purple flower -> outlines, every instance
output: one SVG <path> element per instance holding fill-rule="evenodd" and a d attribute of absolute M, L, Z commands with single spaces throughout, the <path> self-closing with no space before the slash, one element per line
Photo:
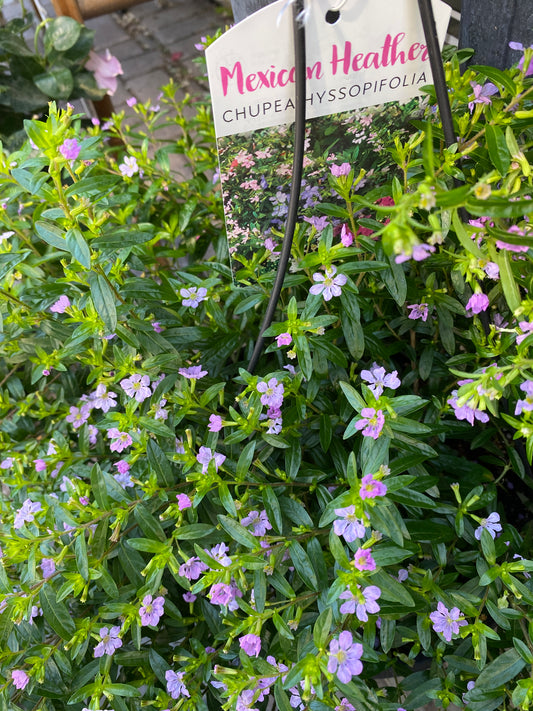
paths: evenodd
<path fill-rule="evenodd" d="M 500 516 L 497 512 L 493 512 L 486 518 L 481 520 L 480 525 L 474 532 L 475 538 L 480 541 L 483 529 L 487 530 L 494 540 L 496 536 L 496 533 L 502 531 L 502 527 L 500 523 Z"/>
<path fill-rule="evenodd" d="M 80 152 L 80 147 L 76 138 L 66 139 L 63 143 L 59 148 L 59 151 L 65 159 L 69 160 L 73 160 L 77 159 Z"/>
<path fill-rule="evenodd" d="M 163 332 L 164 329 L 158 321 L 153 321 L 151 324 L 151 325 L 153 329 L 156 333 L 160 333 Z"/>
<path fill-rule="evenodd" d="M 116 400 L 117 396 L 115 393 L 107 391 L 107 386 L 101 383 L 97 387 L 92 400 L 92 404 L 95 409 L 101 409 L 106 414 L 109 410 L 109 409 L 116 406 Z"/>
<path fill-rule="evenodd" d="M 159 596 L 153 599 L 151 594 L 144 596 L 139 612 L 141 620 L 141 625 L 154 626 L 158 624 L 160 618 L 164 613 L 164 596 Z"/>
<path fill-rule="evenodd" d="M 358 589 L 355 595 L 349 588 L 340 594 L 339 598 L 347 601 L 341 605 L 340 610 L 341 614 L 351 614 L 355 613 L 358 619 L 363 622 L 368 622 L 368 613 L 374 614 L 380 611 L 380 606 L 376 601 L 381 595 L 381 588 L 371 585 L 363 589 L 358 585 Z"/>
<path fill-rule="evenodd" d="M 525 52 L 525 47 L 521 43 L 515 42 L 509 42 L 509 47 L 514 50 Z M 533 60 L 531 60 L 528 66 L 526 71 L 525 76 L 529 76 L 533 74 Z M 518 68 L 522 71 L 524 66 L 525 59 L 525 55 L 523 55 L 518 64 Z M 533 48 L 533 45 L 528 48 L 531 49 Z"/>
<path fill-rule="evenodd" d="M 309 290 L 311 294 L 316 295 L 323 294 L 324 300 L 327 301 L 331 300 L 335 296 L 340 296 L 342 292 L 342 286 L 346 284 L 348 278 L 343 274 L 336 275 L 337 270 L 335 266 L 334 265 L 325 268 L 325 274 L 320 273 L 318 272 L 313 274 L 313 281 L 316 282 Z"/>
<path fill-rule="evenodd" d="M 176 498 L 178 502 L 178 507 L 180 511 L 182 511 L 193 506 L 191 500 L 188 495 L 182 493 L 176 495 Z"/>
<path fill-rule="evenodd" d="M 180 295 L 182 298 L 182 304 L 189 307 L 193 308 L 197 308 L 202 301 L 206 300 L 207 289 L 203 287 L 198 288 L 193 286 L 194 287 L 184 288 L 180 289 Z"/>
<path fill-rule="evenodd" d="M 362 644 L 353 642 L 353 638 L 351 632 L 347 631 L 342 631 L 337 639 L 333 639 L 330 643 L 327 670 L 331 673 L 336 673 L 339 680 L 343 683 L 348 684 L 351 680 L 353 676 L 357 676 L 361 673 L 363 666 L 360 660 L 363 652 L 363 648 Z"/>
<path fill-rule="evenodd" d="M 446 641 L 450 642 L 453 634 L 459 634 L 459 627 L 463 626 L 467 624 L 466 620 L 460 618 L 464 616 L 456 606 L 449 611 L 444 604 L 439 601 L 437 607 L 437 611 L 432 612 L 429 616 L 433 624 L 433 628 L 436 633 L 441 633 Z"/>
<path fill-rule="evenodd" d="M 114 651 L 122 646 L 122 641 L 119 636 L 121 629 L 119 626 L 115 626 L 110 629 L 107 627 L 102 627 L 99 631 L 101 641 L 97 645 L 94 650 L 94 658 L 102 657 L 104 655 L 112 655 Z"/>
<path fill-rule="evenodd" d="M 400 569 L 398 572 L 398 580 L 399 582 L 403 582 L 407 579 L 409 574 L 407 569 Z"/>
<path fill-rule="evenodd" d="M 35 470 L 37 472 L 45 471 L 47 466 L 45 460 L 39 458 L 34 460 Z"/>
<path fill-rule="evenodd" d="M 343 698 L 340 703 L 335 707 L 334 711 L 356 711 L 355 707 L 345 698 Z"/>
<path fill-rule="evenodd" d="M 167 420 L 169 415 L 167 410 L 163 409 L 167 402 L 164 398 L 160 400 L 153 418 L 156 419 Z M 155 388 L 155 382 L 154 385 Z"/>
<path fill-rule="evenodd" d="M 216 414 L 211 414 L 209 420 L 208 430 L 212 432 L 218 432 L 223 428 L 222 421 L 222 417 Z"/>
<path fill-rule="evenodd" d="M 453 390 L 451 398 L 446 401 L 454 410 L 454 414 L 458 420 L 467 420 L 473 426 L 475 420 L 485 423 L 489 421 L 489 418 L 487 414 L 471 405 L 471 399 L 459 407 L 458 400 L 458 390 Z"/>
<path fill-rule="evenodd" d="M 282 333 L 276 337 L 277 346 L 279 347 L 286 346 L 290 345 L 292 341 L 292 337 L 290 333 Z"/>
<path fill-rule="evenodd" d="M 193 603 L 197 598 L 197 596 L 192 593 L 188 591 L 189 592 L 184 593 L 183 596 L 184 601 L 188 603 Z"/>
<path fill-rule="evenodd" d="M 97 427 L 94 425 L 89 424 L 88 427 L 88 433 L 89 443 L 93 445 L 96 444 L 98 431 Z"/>
<path fill-rule="evenodd" d="M 18 530 L 23 527 L 25 523 L 29 523 L 34 521 L 34 514 L 42 510 L 42 506 L 40 502 L 32 502 L 30 498 L 27 498 L 23 503 L 22 507 L 16 512 L 14 519 L 14 528 Z"/>
<path fill-rule="evenodd" d="M 470 298 L 466 305 L 466 310 L 468 315 L 478 314 L 487 309 L 489 305 L 489 298 L 483 293 L 474 293 Z"/>
<path fill-rule="evenodd" d="M 471 80 L 470 84 L 473 90 L 473 98 L 470 99 L 468 106 L 471 113 L 474 109 L 476 104 L 487 104 L 489 105 L 493 102 L 488 98 L 498 92 L 498 88 L 493 84 L 489 82 L 482 86 Z"/>
<path fill-rule="evenodd" d="M 278 383 L 277 379 L 273 377 L 268 382 L 260 381 L 257 385 L 257 391 L 262 394 L 260 398 L 262 405 L 274 408 L 280 408 L 283 402 L 284 391 L 284 387 L 283 383 Z"/>
<path fill-rule="evenodd" d="M 304 217 L 303 220 L 309 223 L 319 232 L 322 232 L 328 224 L 328 219 L 325 215 L 321 217 L 314 216 L 310 217 Z"/>
<path fill-rule="evenodd" d="M 69 414 L 64 418 L 67 422 L 71 423 L 74 429 L 77 429 L 87 422 L 91 412 L 90 406 L 86 403 L 79 408 L 75 406 L 71 406 L 69 409 Z"/>
<path fill-rule="evenodd" d="M 374 363 L 371 370 L 363 370 L 361 373 L 361 377 L 365 382 L 370 383 L 369 388 L 377 400 L 380 397 L 385 387 L 393 389 L 397 389 L 401 384 L 396 370 L 391 373 L 386 373 L 385 368 L 379 367 Z"/>
<path fill-rule="evenodd" d="M 132 440 L 131 436 L 127 433 L 119 431 L 117 428 L 112 428 L 107 431 L 107 437 L 112 440 L 110 447 L 111 451 L 121 452 L 132 444 Z"/>
<path fill-rule="evenodd" d="M 224 542 L 216 545 L 209 551 L 207 551 L 211 556 L 225 567 L 230 566 L 232 561 L 230 557 L 226 555 L 229 550 L 228 546 Z"/>
<path fill-rule="evenodd" d="M 241 692 L 237 698 L 235 709 L 235 711 L 260 711 L 256 708 L 252 708 L 254 701 L 255 689 L 248 689 Z"/>
<path fill-rule="evenodd" d="M 186 578 L 190 581 L 191 580 L 195 580 L 199 578 L 202 572 L 208 569 L 208 566 L 195 556 L 190 558 L 184 563 L 180 566 L 179 571 L 179 575 Z"/>
<path fill-rule="evenodd" d="M 134 483 L 131 477 L 128 473 L 118 473 L 113 475 L 113 477 L 117 482 L 123 489 L 130 487 L 134 487 Z"/>
<path fill-rule="evenodd" d="M 341 230 L 341 242 L 344 247 L 348 248 L 353 244 L 354 238 L 353 234 L 346 224 L 343 224 Z"/>
<path fill-rule="evenodd" d="M 217 583 L 213 584 L 208 594 L 211 603 L 215 605 L 227 606 L 231 610 L 237 609 L 238 605 L 235 601 L 236 597 L 242 597 L 242 593 L 233 581 L 230 585 L 223 583 Z"/>
<path fill-rule="evenodd" d="M 11 672 L 11 676 L 13 684 L 17 689 L 22 690 L 26 687 L 29 682 L 30 678 L 23 670 L 19 670 L 13 669 Z"/>
<path fill-rule="evenodd" d="M 151 396 L 152 392 L 150 388 L 150 379 L 148 375 L 134 374 L 127 378 L 123 379 L 120 383 L 120 385 L 127 395 L 140 403 Z"/>
<path fill-rule="evenodd" d="M 355 427 L 357 431 L 362 431 L 363 436 L 369 436 L 375 439 L 379 437 L 384 426 L 385 418 L 382 410 L 376 410 L 373 408 L 364 408 L 360 411 L 363 418 L 356 422 Z"/>
<path fill-rule="evenodd" d="M 63 294 L 59 298 L 51 307 L 50 305 L 50 311 L 54 313 L 64 313 L 71 305 L 70 301 L 67 296 Z"/>
<path fill-rule="evenodd" d="M 277 244 L 271 237 L 267 237 L 269 238 L 266 238 L 264 243 L 265 249 L 269 252 L 274 256 L 278 256 L 280 253 L 279 251 L 275 251 L 278 245 Z"/>
<path fill-rule="evenodd" d="M 202 370 L 202 365 L 192 366 L 188 368 L 180 368 L 178 373 L 189 379 L 194 379 L 194 380 L 202 378 L 209 373 L 208 371 Z"/>
<path fill-rule="evenodd" d="M 249 656 L 258 657 L 261 650 L 261 640 L 259 636 L 250 633 L 245 635 L 239 639 L 239 643 L 242 650 Z"/>
<path fill-rule="evenodd" d="M 348 542 L 352 542 L 357 539 L 361 539 L 364 537 L 366 528 L 361 520 L 356 517 L 355 512 L 355 504 L 344 508 L 335 509 L 335 513 L 342 518 L 333 521 L 333 529 L 336 535 L 341 536 Z"/>
<path fill-rule="evenodd" d="M 500 274 L 499 270 L 499 266 L 494 262 L 489 261 L 484 265 L 484 270 L 487 276 L 492 279 L 499 279 Z"/>
<path fill-rule="evenodd" d="M 127 474 L 130 469 L 130 464 L 125 460 L 119 460 L 119 461 L 114 464 L 114 465 L 117 469 L 117 471 L 121 474 Z"/>
<path fill-rule="evenodd" d="M 50 558 L 43 558 L 40 565 L 43 577 L 43 578 L 47 578 L 52 576 L 56 569 L 55 563 L 54 559 Z"/>
<path fill-rule="evenodd" d="M 7 457 L 7 458 L 1 461 L 0 464 L 0 469 L 7 470 L 5 469 L 10 469 L 13 465 L 14 461 L 12 457 Z"/>
<path fill-rule="evenodd" d="M 529 380 L 524 382 L 520 384 L 520 389 L 526 393 L 526 398 L 521 400 L 517 400 L 515 411 L 515 415 L 520 415 L 524 411 L 529 412 L 533 411 L 533 381 Z"/>
<path fill-rule="evenodd" d="M 361 499 L 373 498 L 386 495 L 387 487 L 382 481 L 374 479 L 372 474 L 368 474 L 363 477 L 361 481 L 360 493 Z"/>
<path fill-rule="evenodd" d="M 220 453 L 214 452 L 209 448 L 201 445 L 198 455 L 196 457 L 197 461 L 202 465 L 202 473 L 207 473 L 209 464 L 214 459 L 215 466 L 215 470 L 218 471 L 219 466 L 221 466 L 225 460 L 226 456 Z"/>
<path fill-rule="evenodd" d="M 171 670 L 167 670 L 165 673 L 165 678 L 167 682 L 167 691 L 173 699 L 177 699 L 181 696 L 190 697 L 190 694 L 182 680 L 186 672 L 181 672 L 177 673 Z"/>
<path fill-rule="evenodd" d="M 403 253 L 398 254 L 395 258 L 395 262 L 398 264 L 405 262 L 412 258 L 415 261 L 421 261 L 429 257 L 431 253 L 435 252 L 435 246 L 427 244 L 416 244 L 413 248 L 411 254 Z"/>
<path fill-rule="evenodd" d="M 331 175 L 335 177 L 345 176 L 349 175 L 351 168 L 350 163 L 345 162 L 340 165 L 334 164 L 330 166 Z"/>
<path fill-rule="evenodd" d="M 371 548 L 365 549 L 364 550 L 360 546 L 354 555 L 354 565 L 356 569 L 361 571 L 366 570 L 372 571 L 376 569 L 376 564 L 371 554 Z"/>
<path fill-rule="evenodd" d="M 407 307 L 410 311 L 408 318 L 414 320 L 420 319 L 424 322 L 426 322 L 429 314 L 429 307 L 427 303 L 422 303 L 418 304 L 408 305 Z"/>
<path fill-rule="evenodd" d="M 517 335 L 516 344 L 518 345 L 533 332 L 533 322 L 521 321 L 523 322 L 519 322 L 519 326 L 522 332 L 522 334 Z"/>
<path fill-rule="evenodd" d="M 267 530 L 273 529 L 269 521 L 267 514 L 264 510 L 260 512 L 253 510 L 252 509 L 246 517 L 241 520 L 241 525 L 246 526 L 253 525 L 253 535 L 258 536 L 264 536 Z"/>
<path fill-rule="evenodd" d="M 127 105 L 131 108 L 137 104 L 137 98 L 133 96 L 126 100 Z"/>
<path fill-rule="evenodd" d="M 124 158 L 124 162 L 119 165 L 119 169 L 124 177 L 133 177 L 133 175 L 139 171 L 139 168 L 135 156 L 127 156 Z"/>

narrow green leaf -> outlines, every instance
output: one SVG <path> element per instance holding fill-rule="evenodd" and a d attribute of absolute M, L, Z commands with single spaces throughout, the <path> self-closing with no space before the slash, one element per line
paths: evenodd
<path fill-rule="evenodd" d="M 266 486 L 263 491 L 262 497 L 264 506 L 269 520 L 275 530 L 278 534 L 282 534 L 283 524 L 281 511 L 278 499 L 272 487 L 270 486 Z"/>
<path fill-rule="evenodd" d="M 362 409 L 366 407 L 366 403 L 359 393 L 349 384 L 340 380 L 339 384 L 345 396 L 352 407 L 359 413 Z"/>
<path fill-rule="evenodd" d="M 220 482 L 218 485 L 218 494 L 221 502 L 227 512 L 230 516 L 237 517 L 237 510 L 233 498 L 230 493 L 228 485 L 224 482 Z"/>
<path fill-rule="evenodd" d="M 294 540 L 289 543 L 289 554 L 297 574 L 308 588 L 316 591 L 318 588 L 318 582 L 312 565 L 308 555 L 301 545 L 301 544 Z"/>
<path fill-rule="evenodd" d="M 457 210 L 453 210 L 452 218 L 452 222 L 456 235 L 464 249 L 480 259 L 485 259 L 485 256 L 477 245 L 476 241 L 471 238 L 468 234 L 458 214 Z"/>
<path fill-rule="evenodd" d="M 254 596 L 255 606 L 258 614 L 262 614 L 265 607 L 267 587 L 266 580 L 266 575 L 262 569 L 256 569 L 254 572 Z"/>
<path fill-rule="evenodd" d="M 56 594 L 53 588 L 50 584 L 45 584 L 41 589 L 39 596 L 41 606 L 45 619 L 52 629 L 63 639 L 70 640 L 76 631 L 76 627 L 72 617 L 66 605 L 62 602 L 57 601 Z"/>
<path fill-rule="evenodd" d="M 371 574 L 371 580 L 381 588 L 382 592 L 382 599 L 397 602 L 408 607 L 415 607 L 415 602 L 406 587 L 401 584 L 391 576 L 382 570 L 377 570 Z"/>
<path fill-rule="evenodd" d="M 483 669 L 476 681 L 476 687 L 487 691 L 498 688 L 505 684 L 518 675 L 526 665 L 526 661 L 524 660 L 516 649 L 511 649 L 498 656 Z"/>
<path fill-rule="evenodd" d="M 91 269 L 91 251 L 80 230 L 78 229 L 69 229 L 66 234 L 66 244 L 69 251 L 74 259 L 87 269 Z"/>
<path fill-rule="evenodd" d="M 75 553 L 76 563 L 78 571 L 84 580 L 88 583 L 89 577 L 89 566 L 87 554 L 86 539 L 83 530 L 76 536 L 75 545 Z"/>
<path fill-rule="evenodd" d="M 492 162 L 502 177 L 506 174 L 510 166 L 511 158 L 507 145 L 505 135 L 500 127 L 492 124 L 487 124 L 485 128 L 489 156 Z"/>
<path fill-rule="evenodd" d="M 224 529 L 232 539 L 248 548 L 253 549 L 258 546 L 258 541 L 246 528 L 236 521 L 224 515 L 220 514 L 217 518 Z"/>
<path fill-rule="evenodd" d="M 285 452 L 285 468 L 286 472 L 291 479 L 296 479 L 300 468 L 302 456 L 300 439 L 292 439 L 290 442 L 290 447 Z"/>
<path fill-rule="evenodd" d="M 147 537 L 164 542 L 167 540 L 165 533 L 159 522 L 155 516 L 149 513 L 147 505 L 143 503 L 138 503 L 134 510 L 134 517 L 137 523 Z"/>
<path fill-rule="evenodd" d="M 180 526 L 173 535 L 178 540 L 193 540 L 205 537 L 211 534 L 215 530 L 213 526 L 199 523 L 190 525 Z"/>
<path fill-rule="evenodd" d="M 115 299 L 113 292 L 105 277 L 101 274 L 93 272 L 89 274 L 89 280 L 91 288 L 91 295 L 95 309 L 104 322 L 105 326 L 113 332 L 117 324 L 117 317 Z"/>
<path fill-rule="evenodd" d="M 521 301 L 519 289 L 514 278 L 507 250 L 503 249 L 498 252 L 496 259 L 500 270 L 500 276 L 503 292 L 508 305 L 512 312 L 515 312 L 520 306 Z"/>
<path fill-rule="evenodd" d="M 332 607 L 326 607 L 320 614 L 317 619 L 313 628 L 313 638 L 315 645 L 319 651 L 323 650 L 325 648 L 327 640 L 329 636 L 333 617 Z"/>
<path fill-rule="evenodd" d="M 244 480 L 248 474 L 254 455 L 256 445 L 256 441 L 251 441 L 245 445 L 239 457 L 236 468 L 236 478 L 239 480 Z"/>
<path fill-rule="evenodd" d="M 158 483 L 162 486 L 172 486 L 174 483 L 174 478 L 170 463 L 162 449 L 154 439 L 150 439 L 146 447 L 148 462 L 151 468 L 156 474 Z"/>
<path fill-rule="evenodd" d="M 39 236 L 46 242 L 59 250 L 68 251 L 67 243 L 64 237 L 64 232 L 52 222 L 48 220 L 38 220 L 35 224 L 35 228 Z"/>
<path fill-rule="evenodd" d="M 146 538 L 130 538 L 126 540 L 128 546 L 136 550 L 146 552 L 158 554 L 164 551 L 167 546 L 160 541 Z"/>
<path fill-rule="evenodd" d="M 105 691 L 115 696 L 135 698 L 141 696 L 140 691 L 136 688 L 130 685 L 119 683 L 112 683 L 105 686 Z"/>

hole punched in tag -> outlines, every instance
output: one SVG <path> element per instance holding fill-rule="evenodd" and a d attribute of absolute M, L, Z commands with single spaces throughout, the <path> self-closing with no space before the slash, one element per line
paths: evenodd
<path fill-rule="evenodd" d="M 332 25 L 334 24 L 339 20 L 340 16 L 340 12 L 339 10 L 335 10 L 329 9 L 325 15 L 325 19 L 327 23 Z"/>

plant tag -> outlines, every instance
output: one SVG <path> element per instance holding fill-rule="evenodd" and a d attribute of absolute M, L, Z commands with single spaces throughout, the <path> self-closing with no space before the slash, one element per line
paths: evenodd
<path fill-rule="evenodd" d="M 417 3 L 412 0 L 346 0 L 338 11 L 331 10 L 332 0 L 311 0 L 305 14 L 306 44 L 306 95 L 307 137 L 300 213 L 319 231 L 324 225 L 324 219 L 316 217 L 316 205 L 322 201 L 331 202 L 327 179 L 331 166 L 348 163 L 358 172 L 361 167 L 376 180 L 384 166 L 386 143 L 393 131 L 405 125 L 413 108 L 408 103 L 421 95 L 421 88 L 432 81 L 427 48 Z M 288 128 L 294 120 L 294 48 L 291 7 L 288 0 L 278 0 L 237 24 L 205 50 L 217 140 L 227 233 L 234 275 L 244 265 L 256 275 L 274 269 L 288 201 L 292 168 L 292 133 Z M 442 46 L 452 9 L 440 0 L 432 0 L 439 39 Z"/>

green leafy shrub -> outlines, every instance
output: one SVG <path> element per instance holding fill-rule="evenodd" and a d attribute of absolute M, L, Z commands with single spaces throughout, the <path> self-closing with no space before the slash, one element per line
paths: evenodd
<path fill-rule="evenodd" d="M 106 92 L 97 86 L 94 75 L 85 68 L 93 42 L 94 32 L 69 17 L 58 17 L 42 23 L 35 28 L 32 13 L 27 13 L 22 17 L 12 19 L 0 28 L 0 139 L 5 140 L 11 136 L 12 143 L 17 138 L 12 135 L 22 130 L 24 118 L 45 115 L 50 99 L 65 100 L 81 98 L 101 99 Z M 34 48 L 29 47 L 24 35 L 29 32 L 34 34 Z"/>
<path fill-rule="evenodd" d="M 1 158 L 0 259 L 0 434 L 1 468 L 0 651 L 2 704 L 9 709 L 266 709 L 389 711 L 420 708 L 429 702 L 481 711 L 530 707 L 532 697 L 531 470 L 533 383 L 531 364 L 531 161 L 533 103 L 528 51 L 522 67 L 505 72 L 483 67 L 461 74 L 457 57 L 446 64 L 458 142 L 446 150 L 438 123 L 422 122 L 411 136 L 391 142 L 391 179 L 365 192 L 354 191 L 355 166 L 329 168 L 325 178 L 346 204 L 323 203 L 328 225 L 298 224 L 289 272 L 256 374 L 246 370 L 274 277 L 258 269 L 271 256 L 264 247 L 243 264 L 236 287 L 231 280 L 215 169 L 214 138 L 207 106 L 200 102 L 176 103 L 172 84 L 164 89 L 160 111 L 138 103 L 136 126 L 117 116 L 109 128 L 80 129 L 79 118 L 52 105 L 46 120 L 25 122 L 30 143 Z M 176 140 L 158 140 L 159 129 L 175 126 Z M 124 148 L 112 148 L 108 135 L 121 136 Z"/>

